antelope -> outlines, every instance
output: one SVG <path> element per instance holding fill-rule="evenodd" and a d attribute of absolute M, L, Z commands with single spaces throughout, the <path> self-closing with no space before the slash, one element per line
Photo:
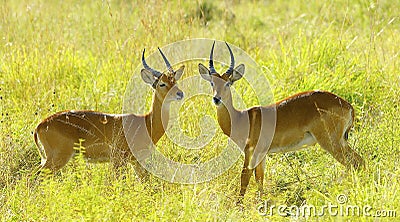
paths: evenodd
<path fill-rule="evenodd" d="M 262 196 L 266 154 L 271 153 L 283 153 L 298 150 L 307 146 L 318 144 L 339 162 L 348 168 L 358 169 L 364 166 L 364 161 L 361 156 L 350 147 L 347 141 L 349 132 L 353 124 L 354 118 L 354 110 L 350 103 L 332 93 L 325 91 L 308 91 L 299 93 L 270 105 L 252 107 L 245 110 L 236 110 L 232 103 L 231 85 L 243 77 L 245 70 L 245 65 L 241 64 L 234 68 L 235 62 L 233 53 L 229 45 L 225 42 L 230 54 L 231 63 L 227 71 L 221 75 L 215 71 L 213 60 L 214 42 L 211 49 L 209 64 L 209 69 L 200 62 L 199 66 L 200 76 L 211 84 L 213 91 L 213 102 L 216 106 L 218 123 L 224 134 L 231 138 L 240 147 L 244 147 L 244 162 L 241 174 L 241 183 L 238 204 L 243 199 L 253 170 L 258 189 L 259 198 Z"/>
<path fill-rule="evenodd" d="M 77 152 L 74 149 L 74 144 L 81 140 L 85 148 L 83 154 L 86 159 L 97 162 L 111 161 L 115 168 L 125 165 L 128 159 L 134 163 L 134 167 L 137 174 L 141 179 L 145 178 L 148 174 L 140 163 L 139 159 L 145 156 L 140 155 L 140 151 L 146 151 L 151 144 L 156 144 L 158 140 L 162 137 L 168 124 L 170 103 L 173 101 L 182 100 L 184 96 L 183 92 L 179 89 L 176 83 L 182 75 L 184 70 L 184 66 L 182 66 L 175 72 L 162 51 L 158 48 L 165 63 L 168 69 L 167 73 L 162 73 L 149 67 L 145 60 L 145 49 L 143 50 L 142 59 L 143 68 L 141 71 L 141 77 L 144 82 L 152 87 L 154 91 L 151 110 L 146 114 L 142 115 L 126 114 L 110 114 L 86 110 L 78 111 L 73 110 L 60 112 L 50 116 L 42 121 L 37 127 L 34 133 L 34 139 L 42 159 L 39 172 L 44 168 L 49 169 L 54 172 L 65 166 L 70 159 Z M 130 151 L 138 151 L 139 154 L 136 155 Z M 39 145 L 39 140 L 42 145 Z"/>

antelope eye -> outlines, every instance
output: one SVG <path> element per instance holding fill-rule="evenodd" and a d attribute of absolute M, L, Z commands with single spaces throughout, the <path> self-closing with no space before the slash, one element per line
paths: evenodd
<path fill-rule="evenodd" d="M 212 83 L 211 81 L 210 84 L 213 88 L 214 84 L 213 81 Z"/>
<path fill-rule="evenodd" d="M 225 85 L 225 87 L 229 87 L 233 84 L 230 82 L 226 82 Z"/>
<path fill-rule="evenodd" d="M 167 85 L 164 83 L 160 83 L 159 86 L 161 87 L 165 87 Z"/>

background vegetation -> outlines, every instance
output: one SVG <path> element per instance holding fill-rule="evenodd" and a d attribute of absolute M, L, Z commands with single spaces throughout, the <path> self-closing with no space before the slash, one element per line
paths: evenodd
<path fill-rule="evenodd" d="M 140 65 L 140 56 L 143 48 L 153 51 L 158 47 L 180 40 L 200 37 L 226 41 L 243 49 L 262 66 L 273 87 L 274 95 L 277 100 L 303 90 L 320 89 L 331 91 L 345 98 L 355 107 L 357 120 L 349 142 L 366 159 L 367 169 L 361 172 L 349 172 L 329 155 L 317 146 L 294 153 L 270 155 L 267 160 L 265 194 L 263 199 L 273 204 L 322 206 L 329 203 L 337 204 L 336 195 L 345 194 L 348 198 L 347 204 L 373 207 L 372 214 L 377 210 L 395 210 L 400 218 L 400 129 L 399 125 L 400 81 L 399 73 L 400 25 L 399 17 L 400 1 L 381 0 L 299 1 L 142 1 L 43 1 L 16 1 L 0 0 L 0 190 L 0 221 L 117 220 L 258 220 L 262 219 L 295 220 L 295 216 L 260 216 L 257 211 L 256 186 L 253 178 L 246 194 L 242 211 L 235 204 L 239 186 L 242 157 L 227 173 L 207 183 L 192 185 L 172 184 L 154 177 L 144 183 L 138 182 L 131 167 L 127 167 L 124 180 L 117 177 L 109 164 L 88 164 L 79 156 L 56 175 L 48 175 L 41 181 L 32 181 L 28 175 L 41 162 L 31 134 L 41 120 L 54 112 L 69 109 L 92 109 L 112 113 L 121 113 L 125 90 L 134 69 Z M 188 124 L 182 124 L 189 135 L 197 128 L 189 124 L 197 121 L 204 114 L 193 112 L 194 108 L 181 109 L 180 114 Z M 383 220 L 391 218 L 327 216 L 308 219 L 339 220 Z M 210 101 L 203 100 L 195 106 L 204 108 L 210 114 L 216 113 Z M 168 152 L 174 152 L 171 142 L 165 138 L 158 144 Z M 195 64 L 188 67 L 183 78 L 198 74 Z M 219 130 L 215 141 L 227 141 Z"/>

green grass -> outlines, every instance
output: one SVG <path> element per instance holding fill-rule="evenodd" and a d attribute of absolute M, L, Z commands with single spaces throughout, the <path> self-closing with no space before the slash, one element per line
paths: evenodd
<path fill-rule="evenodd" d="M 292 206 L 337 204 L 336 195 L 347 194 L 349 205 L 370 206 L 375 210 L 397 210 L 397 221 L 400 217 L 400 129 L 399 125 L 400 83 L 400 32 L 399 1 L 372 1 L 358 0 L 336 1 L 226 1 L 218 3 L 211 1 L 138 2 L 120 1 L 12 1 L 0 0 L 0 114 L 0 217 L 0 221 L 117 220 L 254 220 L 269 219 L 285 221 L 297 219 L 278 215 L 262 217 L 257 213 L 256 186 L 252 178 L 242 211 L 235 204 L 239 186 L 242 158 L 226 173 L 209 182 L 193 185 L 172 184 L 152 176 L 148 182 L 139 183 L 131 167 L 127 167 L 124 179 L 120 179 L 109 164 L 88 164 L 79 156 L 56 175 L 49 175 L 37 181 L 30 181 L 29 174 L 41 161 L 33 140 L 32 132 L 41 120 L 55 112 L 67 109 L 92 109 L 110 113 L 121 113 L 125 90 L 134 71 L 140 64 L 140 58 L 143 47 L 151 52 L 164 45 L 180 40 L 194 38 L 208 38 L 226 41 L 243 49 L 260 64 L 272 86 L 276 100 L 304 90 L 321 89 L 331 91 L 348 100 L 355 107 L 357 120 L 350 136 L 350 144 L 366 159 L 367 169 L 360 172 L 349 172 L 318 146 L 292 153 L 271 155 L 267 159 L 265 190 L 264 200 L 268 200 L 270 204 Z M 181 125 L 191 137 L 199 133 L 196 124 L 205 113 L 215 116 L 215 110 L 208 97 L 179 110 L 182 121 Z M 188 151 L 172 145 L 166 137 L 158 145 L 166 154 L 182 162 L 192 162 L 199 159 L 206 160 L 219 151 L 184 153 Z M 308 219 L 329 221 L 344 220 L 364 221 L 387 220 L 391 218 L 326 216 Z M 184 78 L 198 74 L 197 63 L 188 62 Z M 226 142 L 226 138 L 219 129 L 210 147 Z M 252 98 L 244 93 L 243 98 L 252 104 Z"/>

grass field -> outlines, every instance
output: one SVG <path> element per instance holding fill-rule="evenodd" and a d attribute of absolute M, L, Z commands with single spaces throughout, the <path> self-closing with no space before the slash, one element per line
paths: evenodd
<path fill-rule="evenodd" d="M 293 220 L 348 221 L 400 220 L 400 118 L 399 114 L 400 94 L 400 1 L 382 0 L 378 1 L 356 0 L 324 1 L 204 1 L 150 1 L 146 2 L 114 1 L 18 1 L 0 0 L 0 199 L 0 221 L 95 221 L 178 220 L 189 221 L 220 220 L 243 221 L 268 220 L 288 221 Z M 143 48 L 151 52 L 164 45 L 191 38 L 207 38 L 226 41 L 243 49 L 260 65 L 273 88 L 274 98 L 278 100 L 304 90 L 321 89 L 334 92 L 349 101 L 356 109 L 356 122 L 349 138 L 350 143 L 365 159 L 367 166 L 363 172 L 349 172 L 318 146 L 291 153 L 270 155 L 267 159 L 265 193 L 262 201 L 256 199 L 256 184 L 252 178 L 241 209 L 235 205 L 239 187 L 242 158 L 228 171 L 212 181 L 193 185 L 174 184 L 154 177 L 143 183 L 138 182 L 132 167 L 125 168 L 125 179 L 119 179 L 110 164 L 88 164 L 79 155 L 57 174 L 45 176 L 40 180 L 32 181 L 28 175 L 40 164 L 40 157 L 33 139 L 33 131 L 41 120 L 58 111 L 70 109 L 89 109 L 112 113 L 122 113 L 125 90 L 135 69 L 140 66 L 140 58 Z M 260 203 L 295 207 L 315 206 L 319 213 L 324 205 L 334 204 L 344 209 L 348 206 L 358 206 L 372 215 L 380 213 L 382 217 L 359 216 L 336 211 L 319 216 L 306 217 L 291 215 L 280 216 L 276 207 L 271 215 L 264 215 Z M 198 119 L 206 113 L 215 116 L 215 108 L 208 97 L 179 110 L 186 135 L 197 135 Z M 168 138 L 162 138 L 158 147 L 168 155 L 183 162 L 212 157 L 216 151 L 187 153 L 185 149 L 177 149 Z M 197 64 L 188 62 L 183 78 L 198 75 Z M 213 144 L 224 144 L 227 139 L 218 129 Z M 341 205 L 336 198 L 347 196 L 347 202 Z M 252 101 L 251 95 L 243 94 L 244 101 Z M 138 89 L 148 88 L 143 84 Z"/>

